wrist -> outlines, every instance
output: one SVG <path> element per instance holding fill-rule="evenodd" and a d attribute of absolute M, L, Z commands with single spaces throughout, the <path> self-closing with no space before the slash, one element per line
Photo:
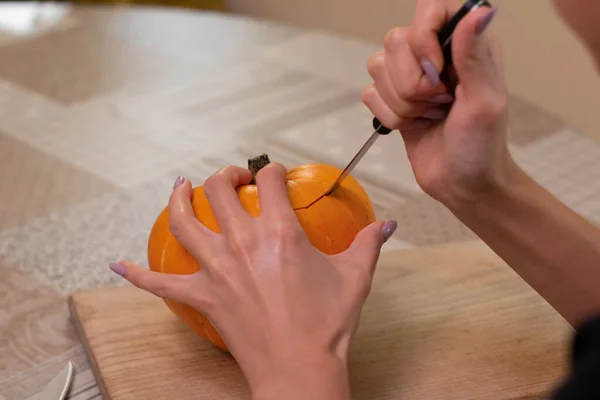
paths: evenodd
<path fill-rule="evenodd" d="M 492 211 L 500 208 L 514 200 L 522 194 L 526 194 L 532 181 L 530 177 L 509 157 L 500 172 L 487 182 L 486 186 L 475 193 L 472 192 L 467 195 L 456 194 L 443 203 L 454 214 L 461 219 L 481 213 L 487 214 Z"/>
<path fill-rule="evenodd" d="M 350 394 L 347 363 L 346 359 L 329 352 L 323 352 L 319 354 L 303 354 L 301 358 L 292 358 L 272 363 L 250 382 L 253 400 L 287 399 L 292 400 L 298 399 L 331 400 L 350 400 Z"/>

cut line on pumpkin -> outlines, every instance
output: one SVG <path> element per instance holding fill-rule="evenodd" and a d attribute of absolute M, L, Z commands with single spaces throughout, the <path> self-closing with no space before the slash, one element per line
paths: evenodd
<path fill-rule="evenodd" d="M 326 196 L 325 194 L 324 194 L 320 196 L 315 200 L 310 203 L 306 206 L 295 208 L 293 209 L 294 211 L 303 210 L 307 209 L 315 204 Z"/>
<path fill-rule="evenodd" d="M 256 184 L 256 176 L 260 170 L 266 166 L 271 162 L 267 154 L 262 154 L 252 158 L 248 160 L 248 168 L 252 173 L 252 179 L 249 184 Z M 310 203 L 306 206 L 301 207 L 293 208 L 294 211 L 303 210 L 307 209 L 315 204 L 322 199 L 327 196 L 327 192 L 320 196 L 315 200 Z"/>

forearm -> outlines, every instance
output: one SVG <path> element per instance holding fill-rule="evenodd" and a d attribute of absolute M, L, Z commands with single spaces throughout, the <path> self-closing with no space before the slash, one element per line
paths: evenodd
<path fill-rule="evenodd" d="M 317 400 L 350 400 L 348 373 L 346 362 L 332 355 L 323 355 L 306 360 L 292 360 L 288 363 L 273 367 L 259 382 L 251 385 L 253 400 L 278 400 L 282 399 L 293 400 L 302 400 L 306 399 Z"/>
<path fill-rule="evenodd" d="M 576 327 L 587 318 L 600 312 L 600 230 L 570 209 L 544 189 L 514 164 L 506 180 L 482 199 L 472 203 L 458 203 L 451 207 L 452 212 L 484 241 L 571 324 Z"/>

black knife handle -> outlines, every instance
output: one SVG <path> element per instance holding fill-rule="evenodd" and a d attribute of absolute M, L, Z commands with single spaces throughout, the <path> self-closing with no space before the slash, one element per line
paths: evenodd
<path fill-rule="evenodd" d="M 442 49 L 445 64 L 444 69 L 448 69 L 452 64 L 452 36 L 460 21 L 471 11 L 481 6 L 492 7 L 488 0 L 467 0 L 459 10 L 442 28 L 438 34 L 438 41 Z M 390 129 L 382 125 L 378 119 L 374 117 L 373 122 L 373 128 L 382 135 L 386 135 L 390 133 Z"/>
<path fill-rule="evenodd" d="M 373 128 L 381 135 L 387 135 L 392 132 L 392 130 L 382 125 L 380 121 L 376 118 L 374 118 L 373 121 Z"/>
<path fill-rule="evenodd" d="M 443 27 L 438 34 L 438 40 L 443 52 L 445 66 L 452 66 L 452 36 L 456 28 L 462 19 L 471 11 L 483 6 L 491 7 L 491 4 L 486 0 L 467 0 L 461 8 Z"/>

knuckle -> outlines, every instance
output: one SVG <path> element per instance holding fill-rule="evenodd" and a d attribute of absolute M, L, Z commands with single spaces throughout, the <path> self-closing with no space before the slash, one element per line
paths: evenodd
<path fill-rule="evenodd" d="M 253 230 L 245 229 L 230 230 L 232 231 L 228 235 L 229 244 L 233 250 L 238 253 L 245 254 L 251 254 L 256 248 L 256 244 L 257 240 L 255 234 Z"/>
<path fill-rule="evenodd" d="M 233 282 L 233 276 L 229 267 L 233 263 L 229 258 L 223 257 L 224 258 L 215 264 L 208 272 L 208 276 L 210 280 L 211 285 L 216 288 L 233 288 L 237 286 Z M 222 291 L 222 289 L 215 289 L 218 291 Z"/>
<path fill-rule="evenodd" d="M 219 273 L 219 271 L 226 270 L 230 264 L 236 264 L 236 260 L 230 252 L 224 251 L 217 255 L 212 258 L 210 262 L 210 267 L 205 269 L 206 273 L 210 275 L 214 273 Z"/>
<path fill-rule="evenodd" d="M 367 69 L 370 76 L 374 78 L 385 65 L 385 56 L 383 52 L 379 52 L 372 55 L 369 59 L 367 63 Z"/>
<path fill-rule="evenodd" d="M 387 113 L 383 114 L 378 112 L 374 112 L 375 115 L 384 126 L 390 129 L 399 129 L 400 124 L 403 120 L 404 119 L 394 114 L 389 114 Z"/>
<path fill-rule="evenodd" d="M 247 169 L 243 168 L 233 165 L 228 165 L 220 170 L 208 179 L 206 179 L 211 181 L 209 184 L 209 190 L 218 190 L 227 186 L 232 186 L 237 187 L 241 183 L 247 180 L 252 173 Z"/>
<path fill-rule="evenodd" d="M 238 169 L 238 167 L 233 165 L 228 165 L 224 167 L 217 172 L 216 175 L 227 175 L 233 173 L 235 173 Z"/>
<path fill-rule="evenodd" d="M 221 177 L 221 182 L 226 181 L 233 181 L 235 177 L 239 176 L 242 170 L 241 168 L 233 165 L 228 165 L 223 168 L 216 173 L 215 175 Z"/>
<path fill-rule="evenodd" d="M 162 280 L 158 280 L 154 282 L 153 281 L 151 288 L 152 293 L 156 296 L 163 299 L 168 299 L 170 296 L 170 288 L 166 282 Z"/>
<path fill-rule="evenodd" d="M 218 172 L 217 173 L 213 175 L 206 179 L 203 186 L 205 192 L 213 192 L 218 189 L 221 185 L 223 180 L 223 176 Z"/>
<path fill-rule="evenodd" d="M 495 93 L 490 93 L 489 95 L 485 95 L 480 101 L 476 102 L 473 110 L 478 119 L 484 122 L 494 123 L 505 116 L 508 110 L 508 100 L 506 96 L 499 96 Z"/>
<path fill-rule="evenodd" d="M 348 289 L 357 296 L 362 297 L 366 297 L 370 291 L 372 282 L 372 275 L 368 269 L 362 268 L 348 268 L 347 279 Z"/>
<path fill-rule="evenodd" d="M 496 119 L 503 117 L 506 113 L 508 109 L 508 100 L 506 96 L 491 96 L 489 102 L 490 114 Z"/>
<path fill-rule="evenodd" d="M 405 99 L 409 99 L 413 98 L 418 94 L 420 85 L 420 81 L 417 79 L 411 79 L 407 77 L 406 79 L 402 80 L 398 86 L 397 91 L 400 98 Z"/>
<path fill-rule="evenodd" d="M 427 42 L 431 29 L 428 25 L 423 23 L 420 21 L 411 25 L 411 29 L 407 32 L 406 39 L 413 49 L 421 49 Z"/>
<path fill-rule="evenodd" d="M 177 238 L 179 238 L 185 235 L 189 232 L 190 228 L 190 224 L 189 224 L 187 216 L 182 213 L 177 212 L 171 214 L 169 220 L 169 229 L 173 235 Z"/>
<path fill-rule="evenodd" d="M 256 178 L 263 180 L 272 180 L 283 179 L 287 173 L 287 169 L 280 163 L 272 162 L 260 170 L 257 174 Z"/>
<path fill-rule="evenodd" d="M 363 102 L 371 112 L 376 113 L 379 106 L 379 97 L 381 97 L 375 86 L 375 83 L 373 83 L 363 89 L 361 94 L 361 98 Z"/>
<path fill-rule="evenodd" d="M 363 89 L 361 93 L 361 98 L 362 100 L 365 105 L 370 108 L 373 102 L 373 100 L 377 94 L 377 90 L 373 84 L 370 84 Z M 373 111 L 372 108 L 371 111 Z"/>
<path fill-rule="evenodd" d="M 169 222 L 169 229 L 174 236 L 177 237 L 181 236 L 185 231 L 184 225 L 185 225 L 184 219 L 185 219 L 183 215 L 180 213 L 174 213 L 170 215 Z"/>
<path fill-rule="evenodd" d="M 280 243 L 284 246 L 289 247 L 297 246 L 303 243 L 306 239 L 306 235 L 304 231 L 297 226 L 290 224 L 282 223 L 274 225 L 270 228 L 271 232 L 271 237 L 274 237 Z"/>
<path fill-rule="evenodd" d="M 390 52 L 395 50 L 398 46 L 400 44 L 406 41 L 408 31 L 407 28 L 401 27 L 397 27 L 390 30 L 385 34 L 384 39 L 384 49 Z"/>

